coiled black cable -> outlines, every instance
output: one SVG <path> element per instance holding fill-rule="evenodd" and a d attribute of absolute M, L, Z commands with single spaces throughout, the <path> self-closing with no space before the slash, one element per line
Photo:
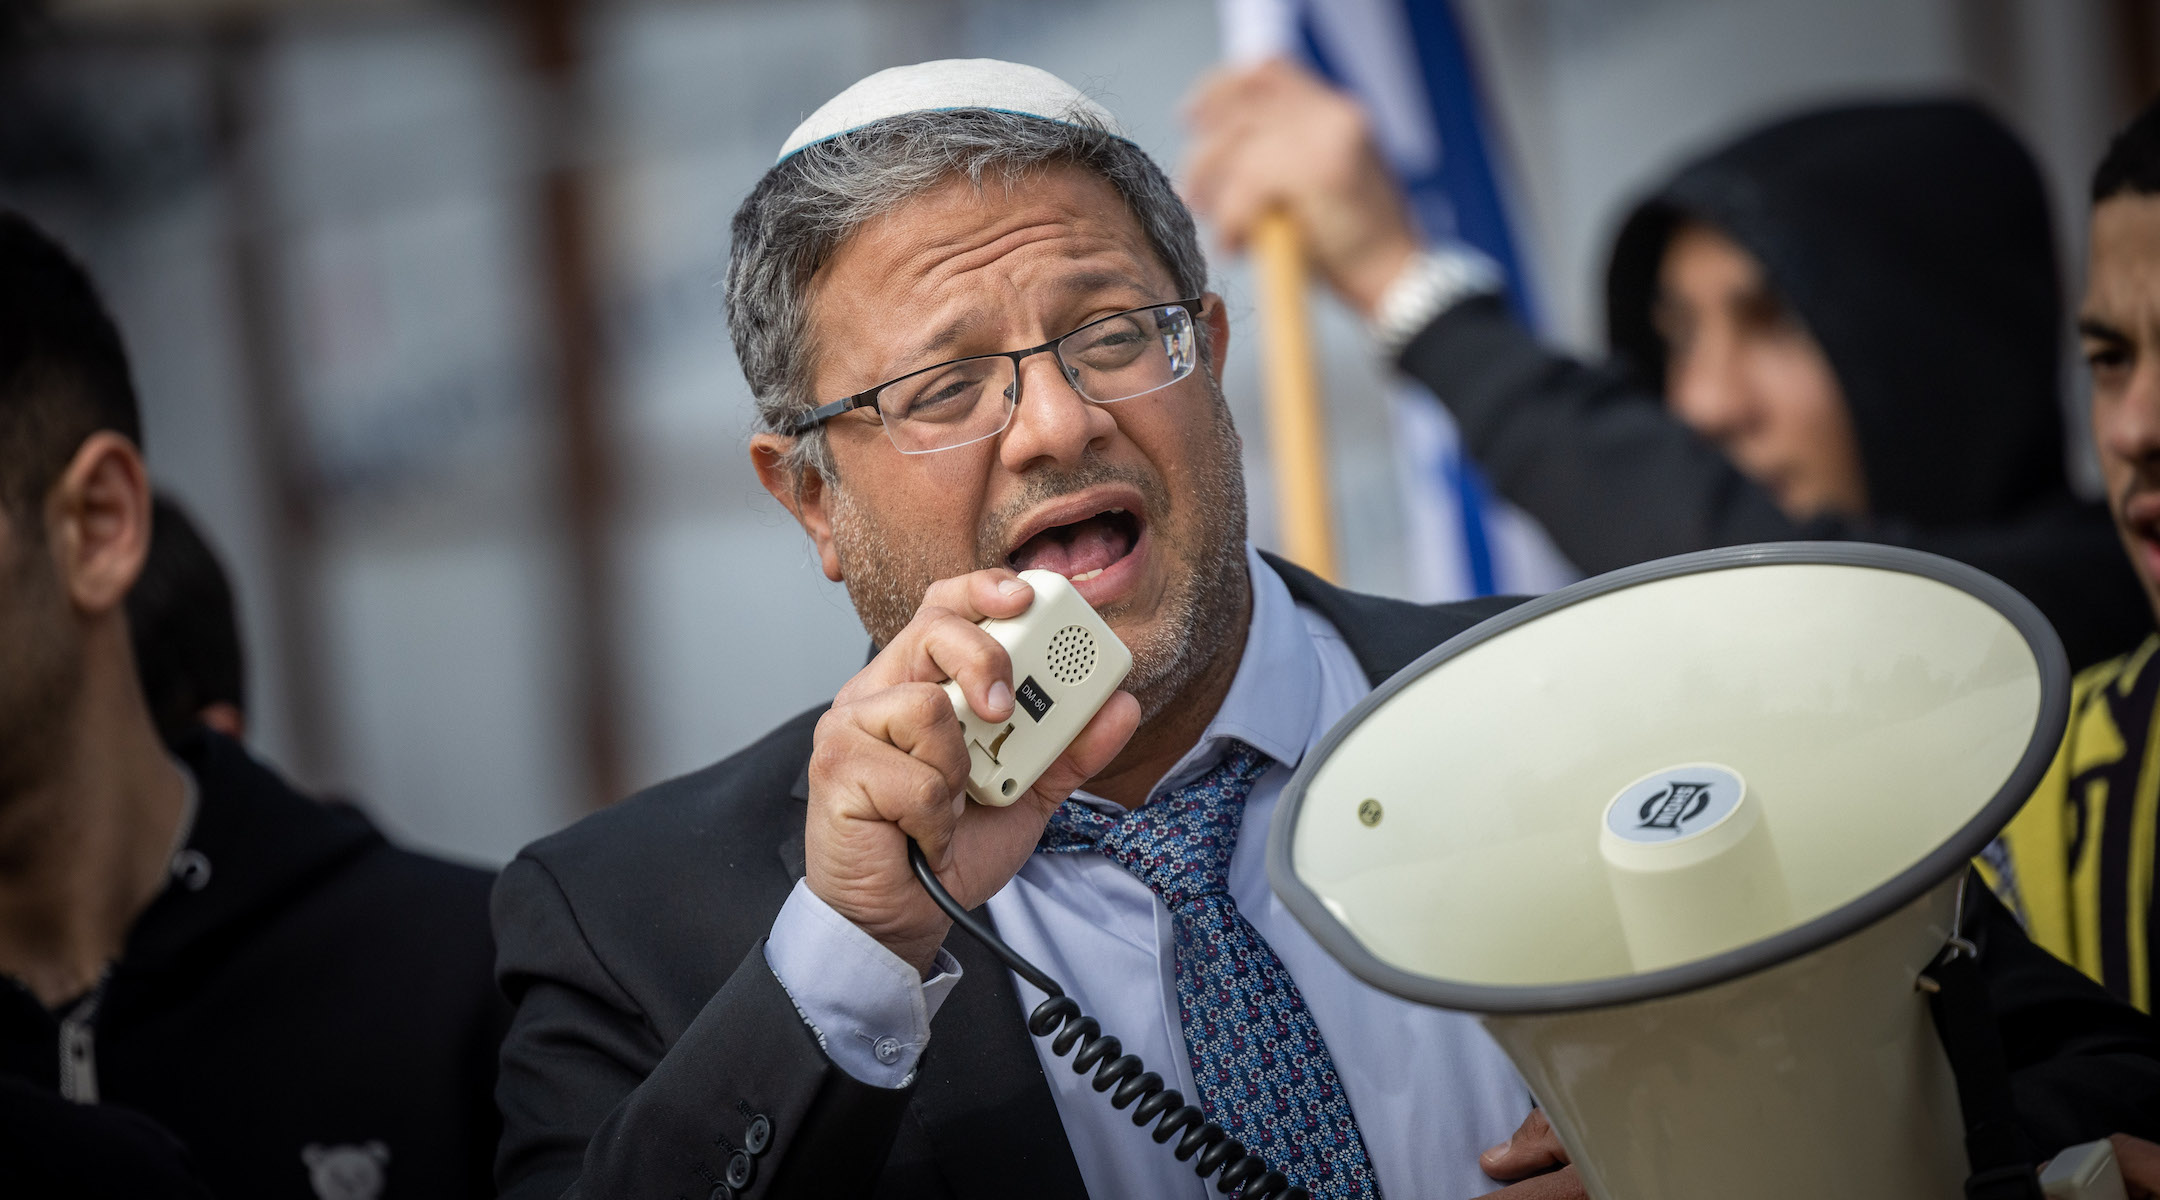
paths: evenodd
<path fill-rule="evenodd" d="M 907 851 L 913 871 L 930 897 L 947 916 L 1012 970 L 1048 996 L 1030 1015 L 1026 1024 L 1033 1035 L 1052 1038 L 1051 1047 L 1060 1058 L 1073 1053 L 1073 1068 L 1077 1074 L 1096 1073 L 1091 1085 L 1099 1092 L 1110 1092 L 1110 1103 L 1120 1111 L 1134 1105 L 1132 1119 L 1137 1128 L 1158 1121 L 1151 1135 L 1158 1144 L 1179 1137 L 1173 1152 L 1180 1161 L 1194 1161 L 1196 1174 L 1204 1180 L 1220 1171 L 1216 1190 L 1248 1200 L 1310 1200 L 1310 1194 L 1222 1129 L 1135 1056 L 1124 1053 L 1118 1038 L 1104 1035 L 1098 1022 L 1085 1015 L 1054 979 L 1006 945 L 992 930 L 969 914 L 942 886 L 917 843 L 910 838 Z"/>

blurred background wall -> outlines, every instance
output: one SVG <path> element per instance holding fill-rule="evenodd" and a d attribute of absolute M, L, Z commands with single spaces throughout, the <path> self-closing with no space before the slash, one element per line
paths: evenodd
<path fill-rule="evenodd" d="M 1166 165 L 1180 152 L 1179 98 L 1220 56 L 1217 10 L 1201 0 L 534 0 L 495 4 L 398 0 L 0 0 L 0 201 L 24 209 L 73 245 L 98 277 L 131 345 L 154 473 L 195 511 L 233 570 L 244 613 L 257 750 L 310 786 L 358 800 L 403 841 L 489 863 L 610 798 L 733 752 L 785 715 L 828 698 L 862 660 L 867 644 L 840 587 L 824 582 L 794 525 L 755 483 L 745 449 L 751 408 L 727 339 L 719 294 L 731 213 L 796 121 L 849 82 L 880 67 L 928 58 L 990 56 L 1038 63 L 1098 95 Z M 1989 100 L 2031 141 L 2055 187 L 2066 263 L 2077 263 L 2085 179 L 2110 130 L 2153 90 L 2160 8 L 2150 0 L 1462 0 L 1553 334 L 1594 351 L 1605 245 L 1631 197 L 1695 150 L 1793 106 L 1853 95 L 1961 92 Z M 1407 567 L 1382 377 L 1348 314 L 1320 304 L 1346 582 L 1397 595 L 1418 591 Z M 1246 435 L 1256 541 L 1273 536 L 1252 344 L 1252 291 L 1241 263 L 1215 264 L 1238 333 L 1226 386 Z"/>

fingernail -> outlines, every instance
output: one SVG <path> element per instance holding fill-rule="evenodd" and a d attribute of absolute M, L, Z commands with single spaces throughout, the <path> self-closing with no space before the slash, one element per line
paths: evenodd
<path fill-rule="evenodd" d="M 1488 1161 L 1504 1157 L 1512 1147 L 1512 1136 L 1506 1140 L 1489 1148 L 1482 1153 L 1480 1159 Z"/>
<path fill-rule="evenodd" d="M 1013 704 L 1013 694 L 1010 685 L 1001 679 L 993 683 L 987 691 L 986 698 L 993 710 L 1001 712 L 1009 710 Z"/>
<path fill-rule="evenodd" d="M 1028 586 L 1024 581 L 1015 577 L 1002 580 L 998 583 L 997 588 L 1002 595 L 1011 595 L 1016 593 Z"/>

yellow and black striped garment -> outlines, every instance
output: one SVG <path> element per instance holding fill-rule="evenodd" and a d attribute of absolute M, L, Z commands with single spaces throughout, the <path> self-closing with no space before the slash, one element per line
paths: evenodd
<path fill-rule="evenodd" d="M 2156 935 L 2152 902 L 2160 786 L 2160 737 L 2154 734 L 2160 696 L 2160 633 L 2129 654 L 2088 668 L 2075 678 L 2065 742 L 2032 799 L 1982 857 L 1980 870 L 2004 901 L 2024 921 L 2033 940 L 2144 1011 L 2152 1011 Z"/>

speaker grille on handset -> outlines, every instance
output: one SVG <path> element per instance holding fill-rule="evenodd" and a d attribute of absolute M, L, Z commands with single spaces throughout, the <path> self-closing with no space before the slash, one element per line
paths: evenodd
<path fill-rule="evenodd" d="M 1095 640 L 1090 630 L 1083 626 L 1073 625 L 1059 630 L 1051 639 L 1047 653 L 1050 673 L 1057 682 L 1069 686 L 1081 684 L 1092 674 L 1097 655 Z"/>

